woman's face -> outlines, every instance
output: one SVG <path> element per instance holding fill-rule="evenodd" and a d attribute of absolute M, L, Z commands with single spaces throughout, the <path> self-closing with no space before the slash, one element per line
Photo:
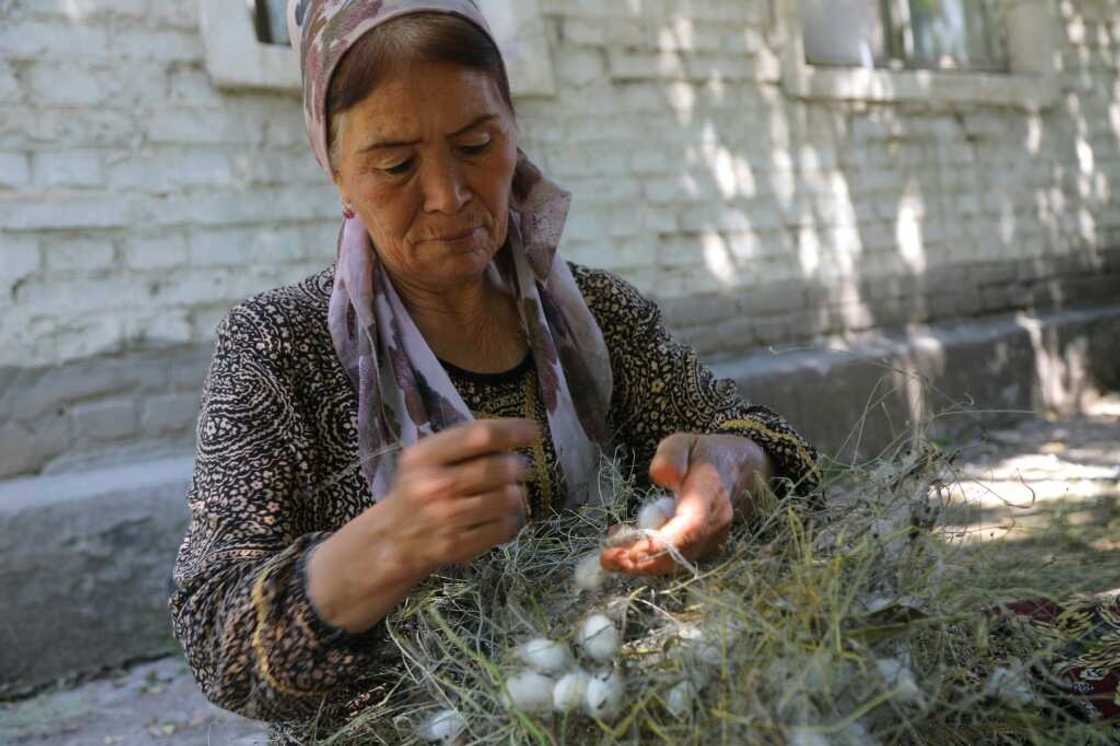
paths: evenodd
<path fill-rule="evenodd" d="M 483 72 L 448 64 L 421 63 L 384 79 L 366 99 L 340 115 L 336 147 L 335 180 L 344 202 L 352 206 L 370 232 L 379 257 L 394 280 L 408 287 L 437 292 L 480 277 L 491 259 L 507 239 L 509 195 L 517 159 L 517 135 L 513 116 L 490 77 Z"/>

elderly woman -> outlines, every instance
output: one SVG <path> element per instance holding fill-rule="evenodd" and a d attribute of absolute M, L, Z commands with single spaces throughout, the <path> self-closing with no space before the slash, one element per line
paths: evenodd
<path fill-rule="evenodd" d="M 679 509 L 661 535 L 691 558 L 716 552 L 733 519 L 750 513 L 749 487 L 776 480 L 806 492 L 815 481 L 815 451 L 774 413 L 739 400 L 731 383 L 715 380 L 690 349 L 671 340 L 654 305 L 610 273 L 572 265 L 556 255 L 569 199 L 522 155 L 504 63 L 479 11 L 471 0 L 304 0 L 289 7 L 289 22 L 302 59 L 306 117 L 313 151 L 338 188 L 344 215 L 335 265 L 295 285 L 267 292 L 234 308 L 219 326 L 216 350 L 204 389 L 195 472 L 189 495 L 191 522 L 175 568 L 174 630 L 206 695 L 218 704 L 257 719 L 291 724 L 317 717 L 320 734 L 355 714 L 387 648 L 382 620 L 420 583 L 440 567 L 465 562 L 513 538 L 526 521 L 587 502 L 601 450 L 620 451 L 679 498 Z M 628 573 L 667 573 L 673 562 L 657 543 L 646 541 L 604 552 L 603 566 Z"/>

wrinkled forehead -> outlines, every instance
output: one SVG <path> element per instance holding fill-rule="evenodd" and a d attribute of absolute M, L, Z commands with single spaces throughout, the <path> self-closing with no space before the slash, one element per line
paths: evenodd
<path fill-rule="evenodd" d="M 330 168 L 327 150 L 326 103 L 331 77 L 345 53 L 369 31 L 395 18 L 416 13 L 445 13 L 462 17 L 476 25 L 494 41 L 493 35 L 475 0 L 289 0 L 288 10 L 289 36 L 300 57 L 303 80 L 305 118 L 312 148 L 321 166 L 329 173 Z"/>

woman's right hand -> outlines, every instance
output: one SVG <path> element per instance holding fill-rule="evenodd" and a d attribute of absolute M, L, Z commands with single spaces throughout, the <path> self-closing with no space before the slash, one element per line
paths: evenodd
<path fill-rule="evenodd" d="M 387 497 L 355 518 L 315 549 L 308 561 L 308 593 L 319 614 L 327 623 L 354 632 L 368 629 L 397 606 L 414 586 L 442 566 L 465 563 L 514 537 L 526 521 L 528 463 L 513 451 L 532 445 L 540 438 L 540 427 L 530 420 L 509 418 L 473 421 L 424 438 L 401 453 L 392 490 Z"/>

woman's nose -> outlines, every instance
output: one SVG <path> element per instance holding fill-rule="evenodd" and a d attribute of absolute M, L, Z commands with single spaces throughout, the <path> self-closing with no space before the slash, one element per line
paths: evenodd
<path fill-rule="evenodd" d="M 422 175 L 422 185 L 425 211 L 443 213 L 452 215 L 457 214 L 470 199 L 470 191 L 454 159 L 438 158 L 429 161 Z"/>

